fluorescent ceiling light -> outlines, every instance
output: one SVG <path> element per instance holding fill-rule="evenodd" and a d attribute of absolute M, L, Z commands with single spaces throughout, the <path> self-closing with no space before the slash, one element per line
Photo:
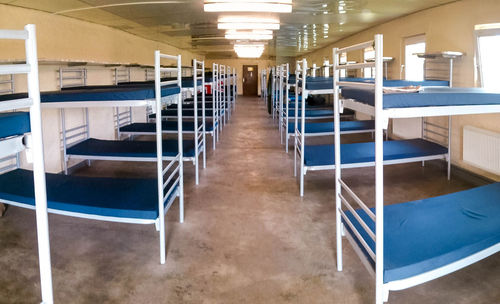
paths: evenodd
<path fill-rule="evenodd" d="M 242 33 L 239 33 L 235 34 L 226 34 L 225 37 L 226 39 L 237 40 L 270 40 L 274 37 L 272 35 L 254 34 L 250 33 L 248 34 Z"/>
<path fill-rule="evenodd" d="M 218 19 L 218 29 L 232 29 L 236 30 L 241 29 L 261 29 L 278 30 L 280 27 L 279 20 L 271 18 L 247 17 L 223 17 Z"/>
<path fill-rule="evenodd" d="M 225 37 L 226 39 L 241 40 L 270 40 L 273 38 L 272 31 L 268 30 L 260 30 L 244 31 L 228 30 L 230 31 L 226 31 Z"/>
<path fill-rule="evenodd" d="M 262 54 L 264 50 L 264 45 L 260 44 L 236 44 L 234 47 L 235 52 L 237 53 L 238 57 L 243 58 L 259 58 Z"/>
<path fill-rule="evenodd" d="M 244 0 L 205 0 L 204 5 L 204 11 L 207 12 L 261 12 L 284 13 L 292 13 L 292 0 L 252 0 L 248 1 Z"/>

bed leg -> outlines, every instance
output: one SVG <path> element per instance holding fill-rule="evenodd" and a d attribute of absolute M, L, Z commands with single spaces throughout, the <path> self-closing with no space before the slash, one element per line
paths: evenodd
<path fill-rule="evenodd" d="M 160 225 L 159 220 L 158 218 L 155 222 L 155 227 L 156 231 L 160 231 Z"/>
<path fill-rule="evenodd" d="M 300 179 L 300 196 L 303 197 L 304 195 L 304 177 L 305 175 L 303 163 L 301 157 L 301 162 Z"/>
<path fill-rule="evenodd" d="M 388 302 L 389 298 L 389 290 L 385 289 L 384 290 L 384 297 L 383 295 L 384 300 L 383 298 L 384 303 L 387 302 Z"/>
<path fill-rule="evenodd" d="M 179 195 L 179 222 L 182 223 L 184 222 L 184 198 L 183 187 L 181 187 Z"/>
<path fill-rule="evenodd" d="M 215 128 L 212 134 L 211 133 L 212 137 L 212 150 L 215 151 L 216 149 L 216 133 Z"/>
<path fill-rule="evenodd" d="M 422 161 L 422 167 L 425 167 L 425 161 Z"/>
<path fill-rule="evenodd" d="M 289 148 L 288 146 L 289 136 L 288 131 L 287 129 L 285 135 L 286 133 L 285 146 L 286 153 L 288 153 Z"/>

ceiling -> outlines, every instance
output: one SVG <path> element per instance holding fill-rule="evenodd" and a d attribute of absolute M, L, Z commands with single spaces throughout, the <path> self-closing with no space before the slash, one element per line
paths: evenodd
<path fill-rule="evenodd" d="M 228 14 L 216 13 L 204 13 L 202 0 L 143 1 L 131 0 L 0 0 L 0 3 L 34 9 L 87 21 L 112 27 L 146 38 L 170 44 L 205 55 L 209 58 L 231 58 L 235 56 L 231 42 L 224 38 L 224 31 L 217 29 L 217 17 Z M 270 41 L 263 56 L 297 56 L 315 50 L 340 39 L 380 23 L 424 9 L 456 1 L 448 0 L 293 0 L 293 13 L 273 15 L 280 18 L 281 28 L 274 33 L 274 39 Z M 339 13 L 339 2 L 343 7 L 344 12 Z M 259 16 L 267 15 L 259 12 Z"/>

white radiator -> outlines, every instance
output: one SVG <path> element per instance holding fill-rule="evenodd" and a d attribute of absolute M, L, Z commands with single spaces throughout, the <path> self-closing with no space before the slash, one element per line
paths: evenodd
<path fill-rule="evenodd" d="M 470 126 L 465 126 L 463 130 L 463 159 L 466 163 L 484 170 L 490 172 L 500 175 L 500 133 L 497 133 L 490 131 Z"/>

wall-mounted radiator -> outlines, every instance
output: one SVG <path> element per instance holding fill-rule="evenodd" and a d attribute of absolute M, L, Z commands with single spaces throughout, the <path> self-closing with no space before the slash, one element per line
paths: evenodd
<path fill-rule="evenodd" d="M 500 175 L 500 133 L 490 131 L 470 126 L 465 126 L 463 130 L 463 159 L 466 163 L 484 170 L 490 172 Z"/>

